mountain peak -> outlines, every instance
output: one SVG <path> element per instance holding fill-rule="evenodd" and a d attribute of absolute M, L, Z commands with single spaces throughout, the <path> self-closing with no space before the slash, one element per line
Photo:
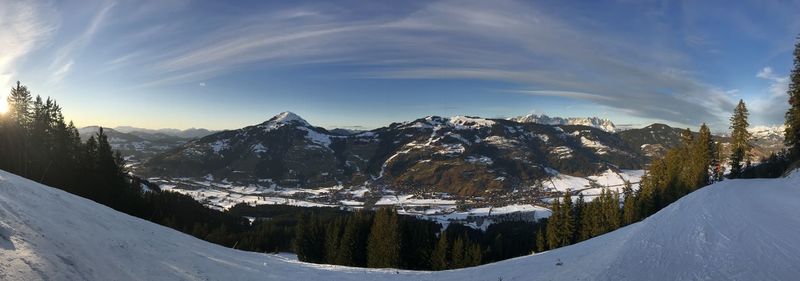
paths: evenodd
<path fill-rule="evenodd" d="M 267 121 L 268 123 L 279 124 L 299 123 L 302 125 L 310 125 L 307 121 L 298 115 L 292 112 L 288 111 L 284 111 L 276 115 Z"/>

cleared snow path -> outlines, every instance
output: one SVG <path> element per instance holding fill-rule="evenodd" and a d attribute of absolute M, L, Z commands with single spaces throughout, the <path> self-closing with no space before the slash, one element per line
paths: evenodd
<path fill-rule="evenodd" d="M 453 280 L 688 280 L 795 280 L 800 274 L 800 191 L 800 174 L 788 179 L 726 181 L 697 191 L 642 222 L 585 242 L 548 252 L 467 269 L 438 272 L 419 272 L 396 270 L 376 270 L 307 264 L 277 256 L 233 250 L 205 242 L 161 226 L 120 213 L 85 199 L 0 171 L 0 280 Z"/>

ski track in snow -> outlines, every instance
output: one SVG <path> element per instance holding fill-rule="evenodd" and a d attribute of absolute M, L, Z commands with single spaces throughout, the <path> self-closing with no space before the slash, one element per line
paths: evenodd
<path fill-rule="evenodd" d="M 643 221 L 593 239 L 560 249 L 471 268 L 438 272 L 411 271 L 388 269 L 366 269 L 302 263 L 284 256 L 240 251 L 205 242 L 165 227 L 123 214 L 85 199 L 0 171 L 0 280 L 311 280 L 505 280 L 796 280 L 800 273 L 800 241 L 796 238 L 800 230 L 800 172 L 793 177 L 781 179 L 729 180 L 698 190 Z"/>

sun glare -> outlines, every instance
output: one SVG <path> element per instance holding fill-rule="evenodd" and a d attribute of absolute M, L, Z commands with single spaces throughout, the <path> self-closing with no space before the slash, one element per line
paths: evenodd
<path fill-rule="evenodd" d="M 6 102 L 5 99 L 1 100 L 0 101 L 0 114 L 5 114 L 8 110 L 7 102 Z"/>

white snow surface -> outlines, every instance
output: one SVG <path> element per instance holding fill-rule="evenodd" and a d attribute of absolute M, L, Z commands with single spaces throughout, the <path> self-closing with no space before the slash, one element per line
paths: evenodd
<path fill-rule="evenodd" d="M 643 221 L 578 244 L 546 252 L 471 268 L 437 272 L 353 268 L 302 263 L 282 256 L 234 250 L 196 239 L 183 233 L 123 214 L 85 199 L 0 171 L 0 280 L 345 280 L 683 280 L 796 280 L 800 273 L 800 240 L 795 238 L 800 231 L 800 196 L 800 174 L 780 179 L 729 180 L 698 190 Z"/>

